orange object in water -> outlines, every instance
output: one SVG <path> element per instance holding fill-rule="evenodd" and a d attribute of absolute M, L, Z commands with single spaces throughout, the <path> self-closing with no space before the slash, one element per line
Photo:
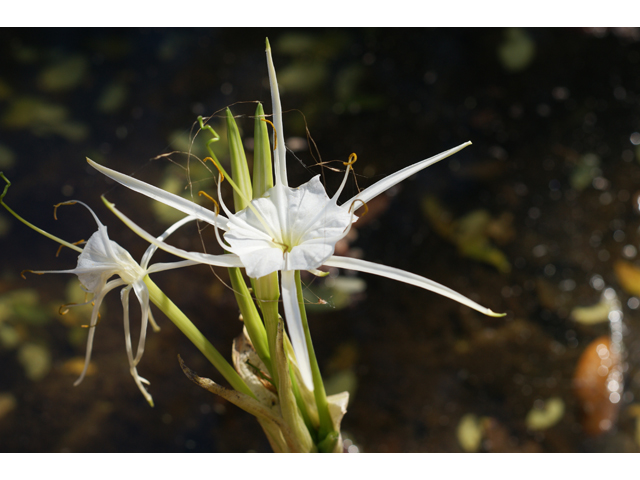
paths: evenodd
<path fill-rule="evenodd" d="M 582 354 L 575 370 L 573 380 L 574 393 L 580 402 L 582 410 L 581 424 L 586 435 L 594 436 L 604 433 L 612 428 L 617 417 L 622 391 L 622 378 L 619 348 L 612 348 L 610 336 L 602 336 L 590 343 Z"/>

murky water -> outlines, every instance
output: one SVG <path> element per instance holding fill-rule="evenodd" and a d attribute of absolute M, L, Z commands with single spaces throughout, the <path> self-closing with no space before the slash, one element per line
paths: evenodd
<path fill-rule="evenodd" d="M 84 163 L 86 156 L 155 184 L 180 190 L 188 185 L 185 155 L 156 156 L 189 148 L 189 131 L 197 115 L 210 115 L 231 104 L 234 115 L 251 116 L 258 100 L 270 110 L 263 37 L 270 36 L 281 85 L 293 185 L 321 172 L 316 161 L 344 160 L 355 151 L 358 186 L 470 139 L 474 145 L 406 182 L 374 205 L 342 250 L 436 280 L 507 316 L 494 320 L 439 296 L 382 278 L 363 275 L 325 283 L 308 279 L 311 328 L 321 367 L 334 388 L 349 387 L 353 395 L 342 430 L 362 451 L 638 451 L 639 337 L 640 276 L 638 272 L 640 167 L 640 33 L 636 30 L 446 30 L 261 31 L 257 30 L 80 30 L 56 32 L 2 30 L 0 45 L 0 167 L 13 182 L 6 202 L 30 221 L 73 242 L 93 232 L 92 218 L 80 207 L 65 207 L 54 222 L 52 205 L 74 198 L 92 205 L 115 239 L 139 258 L 146 247 L 101 205 L 102 193 L 143 226 L 159 233 L 172 216 L 146 199 L 107 182 Z M 151 334 L 139 370 L 150 381 L 156 407 L 148 407 L 128 373 L 118 294 L 109 295 L 96 338 L 92 372 L 79 387 L 72 387 L 85 349 L 84 313 L 57 315 L 58 305 L 75 301 L 71 279 L 61 275 L 19 277 L 23 269 L 66 269 L 75 266 L 74 253 L 64 249 L 56 259 L 57 245 L 0 212 L 2 264 L 0 274 L 0 451 L 269 451 L 269 446 L 254 418 L 191 384 L 178 367 L 177 354 L 202 375 L 218 378 L 198 351 L 159 313 L 162 332 Z M 231 341 L 241 330 L 233 295 L 207 267 L 157 275 L 157 281 L 222 352 L 230 355 Z M 179 247 L 203 248 L 195 227 L 174 237 Z M 195 169 L 190 176 L 197 189 L 212 188 L 212 180 Z M 324 169 L 329 191 L 335 189 L 342 175 Z M 606 300 L 604 293 L 619 300 L 585 311 L 574 310 Z M 307 146 L 305 125 L 318 148 L 311 153 Z M 250 137 L 253 123 L 248 117 L 239 123 Z M 204 231 L 203 239 L 213 242 L 212 232 Z"/>

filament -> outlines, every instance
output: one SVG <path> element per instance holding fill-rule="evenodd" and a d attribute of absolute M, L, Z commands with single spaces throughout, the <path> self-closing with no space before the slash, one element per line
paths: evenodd
<path fill-rule="evenodd" d="M 351 213 L 353 208 L 353 212 L 354 212 L 358 209 L 364 207 L 365 211 L 359 216 L 362 217 L 367 214 L 369 209 L 368 208 L 367 203 L 362 200 L 358 198 L 351 203 L 351 204 L 348 211 Z M 361 206 L 357 208 L 354 208 L 356 202 L 361 202 Z"/>
<path fill-rule="evenodd" d="M 54 219 L 57 220 L 57 210 L 60 206 L 67 205 L 73 205 L 79 202 L 75 201 L 68 201 L 66 202 L 62 202 L 55 205 L 54 206 Z"/>
<path fill-rule="evenodd" d="M 351 166 L 357 161 L 357 157 L 356 153 L 351 153 L 349 157 L 348 162 L 343 162 L 343 165 L 347 166 Z"/>
<path fill-rule="evenodd" d="M 271 125 L 274 131 L 274 145 L 273 150 L 275 151 L 277 144 L 277 131 L 275 126 L 271 121 L 264 118 L 259 119 Z"/>
<path fill-rule="evenodd" d="M 57 257 L 58 257 L 62 249 L 65 245 L 63 245 L 61 244 L 58 249 L 55 255 Z M 85 240 L 83 239 L 73 243 L 72 245 L 78 245 L 85 242 Z M 55 214 L 54 215 L 55 217 Z"/>
<path fill-rule="evenodd" d="M 199 191 L 198 194 L 200 196 L 204 195 L 207 198 L 214 203 L 215 209 L 215 214 L 218 215 L 219 215 L 220 211 L 220 208 L 218 202 L 208 194 L 207 193 L 203 191 Z"/>
<path fill-rule="evenodd" d="M 38 275 L 42 275 L 45 273 L 43 272 L 37 272 L 32 270 L 26 269 L 27 270 L 23 270 L 20 275 L 21 275 L 22 278 L 26 280 L 25 272 L 27 272 Z"/>
<path fill-rule="evenodd" d="M 206 163 L 207 160 L 211 161 L 214 165 L 218 171 L 220 175 L 220 182 L 223 182 L 224 180 L 224 174 L 222 169 L 212 157 L 206 157 L 203 161 L 203 163 Z"/>

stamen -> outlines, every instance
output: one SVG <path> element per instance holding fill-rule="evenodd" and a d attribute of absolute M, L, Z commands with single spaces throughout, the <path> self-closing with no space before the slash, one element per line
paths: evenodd
<path fill-rule="evenodd" d="M 64 304 L 59 307 L 59 314 L 61 315 L 65 315 L 69 312 L 70 308 L 69 307 L 77 306 L 77 304 L 75 303 L 72 303 L 68 304 Z"/>
<path fill-rule="evenodd" d="M 273 150 L 275 151 L 277 144 L 277 131 L 275 125 L 270 121 L 264 118 L 259 119 L 271 125 L 274 131 L 274 145 Z"/>
<path fill-rule="evenodd" d="M 27 272 L 38 275 L 42 275 L 45 273 L 43 272 L 38 272 L 31 270 L 26 269 L 28 270 L 23 270 L 20 275 L 21 275 L 22 278 L 26 280 L 24 273 Z"/>
<path fill-rule="evenodd" d="M 345 175 L 340 186 L 338 190 L 331 199 L 334 204 L 337 204 L 337 201 L 344 188 L 345 187 L 349 172 L 353 169 L 352 165 L 357 161 L 357 155 L 354 153 L 350 154 L 348 162 L 342 162 L 347 168 L 345 172 Z"/>
<path fill-rule="evenodd" d="M 357 161 L 357 157 L 356 153 L 351 153 L 349 157 L 349 158 L 348 162 L 343 162 L 343 165 L 347 166 L 351 166 Z"/>
<path fill-rule="evenodd" d="M 95 324 L 93 325 L 81 325 L 81 328 L 89 328 L 87 329 L 95 328 L 101 321 L 101 316 L 99 312 L 97 315 L 97 320 Z"/>
<path fill-rule="evenodd" d="M 211 161 L 214 165 L 218 171 L 220 176 L 220 182 L 223 182 L 224 180 L 224 174 L 222 170 L 215 160 L 211 157 L 206 157 L 203 161 L 203 163 L 206 163 L 207 160 Z"/>
<path fill-rule="evenodd" d="M 57 220 L 57 210 L 60 206 L 67 205 L 73 205 L 79 202 L 75 201 L 68 201 L 66 202 L 62 202 L 55 205 L 54 206 L 54 219 Z"/>
<path fill-rule="evenodd" d="M 218 215 L 219 215 L 220 211 L 220 208 L 218 202 L 204 191 L 199 191 L 198 194 L 200 196 L 204 195 L 207 198 L 214 203 L 215 207 L 215 214 Z"/>
<path fill-rule="evenodd" d="M 368 208 L 367 203 L 362 200 L 358 198 L 352 202 L 352 203 L 349 208 L 349 213 L 355 212 L 358 208 L 364 207 L 365 211 L 359 216 L 362 217 L 368 213 Z M 361 202 L 361 206 L 357 208 L 354 208 L 356 202 Z"/>
<path fill-rule="evenodd" d="M 62 249 L 65 245 L 63 245 L 61 244 L 58 249 L 55 255 L 57 257 L 58 257 Z M 87 242 L 83 239 L 71 244 L 76 246 L 82 243 Z M 55 217 L 55 214 L 54 215 Z"/>
<path fill-rule="evenodd" d="M 233 251 L 229 245 L 225 244 L 220 235 L 218 226 L 216 221 L 214 223 L 214 230 L 216 238 L 221 248 L 225 249 L 233 253 Z M 229 211 L 224 202 L 222 197 L 221 188 L 221 182 L 219 182 L 217 186 L 218 197 L 221 199 L 221 204 L 223 209 L 229 218 L 232 218 L 233 214 Z M 216 212 L 217 216 L 219 213 L 219 209 Z M 216 206 L 219 204 L 216 201 Z M 211 197 L 211 200 L 215 201 Z"/>

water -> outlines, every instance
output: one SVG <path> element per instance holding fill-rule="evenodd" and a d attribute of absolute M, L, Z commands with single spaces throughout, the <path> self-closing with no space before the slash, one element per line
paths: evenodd
<path fill-rule="evenodd" d="M 331 290 L 314 281 L 306 298 L 316 303 L 309 321 L 322 370 L 355 390 L 342 430 L 361 451 L 462 451 L 457 431 L 460 420 L 471 413 L 483 424 L 479 451 L 638 451 L 636 427 L 638 384 L 638 295 L 616 275 L 617 261 L 637 262 L 638 241 L 640 44 L 636 30 L 373 30 L 84 30 L 62 31 L 52 40 L 47 31 L 2 31 L 0 62 L 0 167 L 13 182 L 6 202 L 32 222 L 73 242 L 93 233 L 92 219 L 79 207 L 65 207 L 54 222 L 51 205 L 74 197 L 92 205 L 113 236 L 138 259 L 146 247 L 100 204 L 101 193 L 145 227 L 158 232 L 170 219 L 144 198 L 108 183 L 85 165 L 85 156 L 152 183 L 186 187 L 184 170 L 158 155 L 188 148 L 188 134 L 197 115 L 210 115 L 231 104 L 235 115 L 251 115 L 258 99 L 270 110 L 263 37 L 270 36 L 282 91 L 286 135 L 296 153 L 289 158 L 293 186 L 321 172 L 306 146 L 306 124 L 323 161 L 344 160 L 355 151 L 359 186 L 470 139 L 474 145 L 413 178 L 374 205 L 345 251 L 436 280 L 507 316 L 490 319 L 444 298 L 390 280 L 363 275 L 367 289 L 347 295 L 344 283 Z M 56 245 L 3 215 L 1 296 L 26 288 L 37 292 L 37 301 L 24 300 L 2 324 L 11 326 L 15 341 L 0 345 L 0 393 L 10 411 L 0 419 L 2 451 L 269 451 L 269 447 L 254 418 L 191 384 L 177 366 L 177 353 L 200 375 L 218 378 L 196 349 L 159 313 L 162 332 L 150 335 L 139 372 L 150 380 L 156 408 L 149 408 L 128 373 L 117 293 L 109 296 L 95 343 L 95 372 L 76 388 L 71 359 L 84 356 L 83 318 L 58 317 L 56 307 L 69 301 L 65 276 L 19 277 L 22 269 L 72 269 L 75 255 L 64 249 L 56 259 Z M 613 287 L 623 307 L 624 389 L 607 433 L 589 436 L 572 379 L 587 345 L 609 332 L 608 322 L 585 326 L 571 317 L 573 307 L 597 304 L 605 287 Z M 230 356 L 231 341 L 241 330 L 232 294 L 207 267 L 196 267 L 156 278 L 222 353 Z M 527 413 L 559 397 L 565 410 L 555 424 L 539 431 L 527 427 Z M 22 349 L 28 344 L 44 350 L 44 373 L 29 379 Z M 202 249 L 196 230 L 186 230 L 174 240 L 182 248 Z M 211 179 L 194 170 L 195 189 L 212 189 Z M 329 192 L 335 189 L 343 176 L 324 169 Z M 252 130 L 252 119 L 239 121 L 247 136 Z M 171 159 L 184 166 L 186 157 L 172 154 Z M 204 240 L 213 242 L 212 232 L 204 231 Z M 344 198 L 357 190 L 352 181 Z"/>

